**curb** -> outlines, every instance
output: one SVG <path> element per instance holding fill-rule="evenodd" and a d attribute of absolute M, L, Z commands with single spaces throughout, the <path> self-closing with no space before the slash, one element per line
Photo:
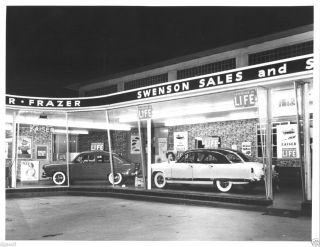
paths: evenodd
<path fill-rule="evenodd" d="M 6 199 L 19 198 L 54 196 L 85 196 L 108 197 L 121 198 L 123 199 L 144 201 L 175 204 L 201 206 L 207 206 L 219 208 L 233 209 L 251 211 L 263 212 L 263 214 L 273 216 L 295 217 L 302 216 L 311 216 L 311 214 L 298 210 L 268 207 L 272 204 L 272 201 L 264 199 L 256 198 L 222 196 L 212 195 L 214 196 L 179 193 L 141 190 L 118 188 L 82 188 L 60 187 L 58 188 L 43 188 L 21 189 L 6 189 Z"/>

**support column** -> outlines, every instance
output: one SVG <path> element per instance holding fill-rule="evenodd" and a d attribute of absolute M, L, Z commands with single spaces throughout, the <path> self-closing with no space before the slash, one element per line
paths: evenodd
<path fill-rule="evenodd" d="M 16 116 L 16 112 L 14 112 L 13 115 L 13 128 L 12 145 L 12 157 L 11 174 L 11 186 L 12 188 L 16 188 L 17 164 L 17 149 L 16 145 L 17 141 L 17 131 Z"/>
<path fill-rule="evenodd" d="M 151 149 L 151 134 L 152 136 L 151 127 L 151 118 L 147 119 L 147 141 L 148 145 L 147 150 L 148 148 L 147 161 L 148 159 L 147 166 L 147 189 L 151 190 L 151 156 L 152 158 Z"/>

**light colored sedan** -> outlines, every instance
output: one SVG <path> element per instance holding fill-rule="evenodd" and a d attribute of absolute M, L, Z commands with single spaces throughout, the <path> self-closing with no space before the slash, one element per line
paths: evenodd
<path fill-rule="evenodd" d="M 167 184 L 173 183 L 184 184 L 216 184 L 217 188 L 222 192 L 227 192 L 231 189 L 233 184 L 249 184 L 261 181 L 264 177 L 264 171 L 263 164 L 261 163 L 251 161 L 246 155 L 238 151 L 227 149 L 196 149 L 187 151 L 175 162 L 167 162 L 152 164 L 153 183 L 158 188 L 165 188 Z"/>

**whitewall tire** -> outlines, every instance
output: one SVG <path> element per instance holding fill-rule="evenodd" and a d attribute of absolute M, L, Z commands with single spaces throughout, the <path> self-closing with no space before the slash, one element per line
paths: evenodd
<path fill-rule="evenodd" d="M 167 183 L 166 184 L 166 179 L 163 173 L 161 172 L 159 172 L 155 174 L 154 177 L 154 184 L 156 187 L 161 189 L 166 187 Z"/>
<path fill-rule="evenodd" d="M 231 190 L 232 186 L 232 182 L 228 181 L 223 181 L 217 180 L 216 183 L 216 185 L 219 191 L 223 192 L 227 192 Z"/>
<path fill-rule="evenodd" d="M 108 179 L 111 184 L 118 185 L 122 183 L 123 179 L 123 177 L 121 173 L 115 173 L 115 175 L 114 177 L 112 173 L 110 173 L 108 177 Z"/>
<path fill-rule="evenodd" d="M 54 183 L 57 185 L 63 185 L 66 181 L 66 175 L 62 172 L 55 172 L 52 178 Z"/>

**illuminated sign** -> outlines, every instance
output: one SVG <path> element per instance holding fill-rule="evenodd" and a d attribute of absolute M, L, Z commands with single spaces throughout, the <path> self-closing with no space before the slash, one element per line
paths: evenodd
<path fill-rule="evenodd" d="M 148 119 L 152 118 L 152 106 L 150 105 L 146 105 L 148 106 L 139 106 L 138 109 L 138 115 L 139 119 Z"/>
<path fill-rule="evenodd" d="M 240 92 L 236 92 L 234 98 L 234 103 L 235 107 L 246 107 L 255 106 L 256 104 L 257 93 L 255 89 L 251 89 L 251 90 L 242 91 Z"/>
<path fill-rule="evenodd" d="M 280 78 L 286 75 L 293 75 L 300 72 L 311 71 L 313 70 L 314 61 L 312 55 L 307 55 L 294 58 L 272 62 L 260 65 L 256 65 L 238 69 L 211 74 L 183 80 L 165 83 L 157 86 L 153 86 L 141 89 L 137 89 L 103 96 L 96 97 L 69 99 L 42 99 L 18 96 L 6 95 L 6 104 L 10 106 L 19 106 L 43 108 L 72 108 L 89 107 L 109 105 L 131 101 L 151 98 L 161 96 L 209 88 L 254 81 L 257 83 L 267 78 Z"/>

